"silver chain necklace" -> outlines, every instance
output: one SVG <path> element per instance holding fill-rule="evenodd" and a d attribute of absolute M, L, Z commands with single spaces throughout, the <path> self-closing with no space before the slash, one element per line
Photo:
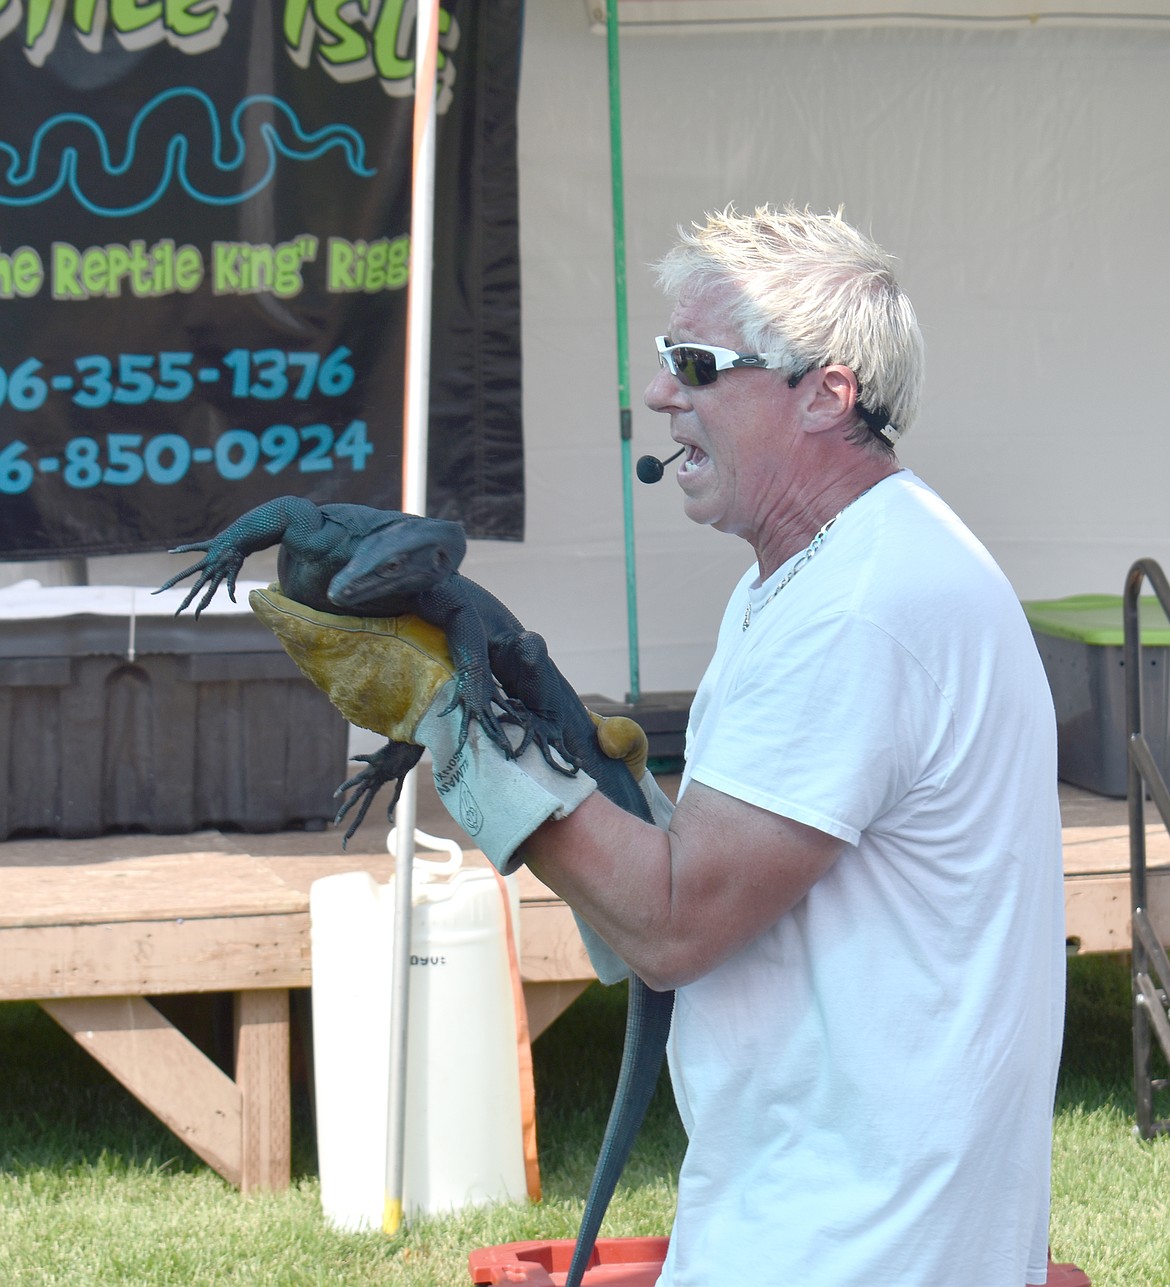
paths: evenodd
<path fill-rule="evenodd" d="M 868 492 L 872 488 L 867 488 L 848 502 L 818 530 L 807 547 L 798 557 L 789 571 L 763 602 L 757 611 L 761 613 L 815 555 L 824 541 L 829 531 L 847 509 Z M 747 631 L 750 627 L 753 615 L 752 605 L 749 597 L 742 624 L 742 631 Z"/>

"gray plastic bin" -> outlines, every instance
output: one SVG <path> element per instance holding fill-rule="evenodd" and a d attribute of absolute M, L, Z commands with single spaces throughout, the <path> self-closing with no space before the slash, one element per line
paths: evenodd
<path fill-rule="evenodd" d="M 1058 726 L 1058 772 L 1062 780 L 1103 795 L 1121 797 L 1128 794 L 1122 604 L 1120 595 L 1080 595 L 1057 600 L 1023 603 L 1052 691 Z M 1142 729 L 1163 775 L 1170 776 L 1170 696 L 1167 673 L 1170 662 L 1170 626 L 1155 597 L 1140 600 L 1144 707 Z"/>
<path fill-rule="evenodd" d="M 0 839 L 30 833 L 82 838 L 120 829 L 180 834 L 210 827 L 263 831 L 326 824 L 336 813 L 335 789 L 347 774 L 348 725 L 324 695 L 302 676 L 270 632 L 248 612 L 200 617 L 137 617 L 131 634 L 129 617 L 84 614 L 0 621 Z"/>

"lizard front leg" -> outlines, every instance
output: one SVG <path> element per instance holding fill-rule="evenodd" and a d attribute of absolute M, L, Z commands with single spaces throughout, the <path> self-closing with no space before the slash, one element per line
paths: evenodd
<path fill-rule="evenodd" d="M 229 597 L 234 603 L 236 580 L 246 556 L 279 543 L 290 529 L 302 529 L 307 532 L 318 531 L 324 523 L 320 511 L 311 501 L 289 496 L 275 499 L 246 512 L 213 539 L 180 545 L 169 552 L 176 553 L 198 550 L 207 551 L 204 558 L 164 582 L 155 593 L 168 589 L 197 572 L 199 576 L 175 614 L 187 609 L 201 592 L 205 591 L 195 610 L 196 619 L 209 604 L 220 586 L 226 582 Z"/>
<path fill-rule="evenodd" d="M 515 754 L 520 755 L 529 744 L 535 743 L 548 765 L 571 776 L 581 766 L 581 759 L 569 747 L 568 722 L 580 706 L 577 696 L 550 658 L 544 638 L 535 631 L 509 632 L 490 643 L 491 666 L 499 682 L 515 703 L 520 703 L 524 712 L 524 739 Z M 586 724 L 576 729 L 580 737 L 592 737 L 591 725 Z"/>
<path fill-rule="evenodd" d="M 465 741 L 471 717 L 478 718 L 489 737 L 513 759 L 535 742 L 549 766 L 572 776 L 581 762 L 567 747 L 563 713 L 575 703 L 577 697 L 551 661 L 542 636 L 526 630 L 506 606 L 482 586 L 456 573 L 441 581 L 417 601 L 419 615 L 444 629 L 457 671 L 457 696 L 444 713 L 462 704 L 464 719 L 459 746 Z M 502 728 L 505 723 L 521 728 L 522 738 L 515 747 Z M 492 708 L 493 703 L 501 709 L 498 717 Z"/>
<path fill-rule="evenodd" d="M 414 606 L 418 616 L 444 631 L 455 670 L 455 695 L 441 714 L 461 708 L 462 718 L 458 743 L 459 749 L 465 744 L 472 719 L 478 720 L 487 736 L 511 759 L 517 754 L 503 727 L 504 723 L 525 724 L 523 710 L 498 684 L 492 672 L 488 635 L 477 605 L 471 601 L 468 581 L 456 574 L 444 578 L 435 586 L 418 595 Z"/>

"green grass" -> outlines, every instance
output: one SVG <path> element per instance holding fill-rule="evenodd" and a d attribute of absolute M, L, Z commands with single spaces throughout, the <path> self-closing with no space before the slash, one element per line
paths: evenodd
<path fill-rule="evenodd" d="M 1127 956 L 1083 957 L 1070 961 L 1065 1041 L 1054 1131 L 1052 1243 L 1055 1258 L 1077 1262 L 1097 1287 L 1166 1287 L 1170 1282 L 1170 1240 L 1165 1233 L 1170 1206 L 1170 1139 L 1140 1140 L 1134 1133 L 1129 966 Z M 1156 1112 L 1167 1113 L 1170 1105 L 1157 1101 Z"/>
<path fill-rule="evenodd" d="M 543 1202 L 471 1210 L 453 1218 L 411 1221 L 401 1237 L 337 1233 L 321 1218 L 310 1105 L 303 1087 L 293 1108 L 293 1185 L 287 1193 L 242 1197 L 187 1149 L 34 1004 L 0 1005 L 0 1284 L 87 1287 L 91 1284 L 231 1285 L 351 1284 L 450 1287 L 470 1283 L 466 1255 L 474 1248 L 508 1241 L 574 1237 L 614 1085 L 624 1029 L 624 988 L 588 992 L 534 1047 Z M 673 1179 L 684 1142 L 681 1130 L 664 1077 L 605 1233 L 613 1237 L 666 1232 L 675 1202 Z"/>
<path fill-rule="evenodd" d="M 337 1233 L 321 1218 L 308 1094 L 299 1093 L 294 1116 L 294 1179 L 289 1192 L 242 1197 L 200 1162 L 34 1005 L 0 1005 L 0 1283 L 16 1286 L 151 1284 L 200 1287 L 205 1284 L 451 1287 L 469 1283 L 466 1254 L 475 1247 L 516 1240 L 573 1237 L 611 1095 L 623 1033 L 624 991 L 592 988 L 534 1047 L 544 1199 L 541 1204 L 476 1209 L 452 1218 L 412 1222 L 399 1238 Z M 1140 1141 L 1133 1134 L 1128 966 L 1123 958 L 1089 957 L 1071 960 L 1067 1032 L 1054 1137 L 1053 1252 L 1057 1259 L 1076 1261 L 1098 1287 L 1170 1287 L 1170 1140 Z M 609 1237 L 668 1232 L 684 1139 L 664 1080 L 605 1227 Z"/>

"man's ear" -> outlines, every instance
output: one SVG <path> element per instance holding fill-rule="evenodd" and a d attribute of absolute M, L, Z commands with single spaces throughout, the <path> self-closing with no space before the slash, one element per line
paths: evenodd
<path fill-rule="evenodd" d="M 810 371 L 807 377 L 812 384 L 808 406 L 813 430 L 825 430 L 832 429 L 851 419 L 858 400 L 859 386 L 855 374 L 849 367 L 842 365 L 830 365 Z"/>

